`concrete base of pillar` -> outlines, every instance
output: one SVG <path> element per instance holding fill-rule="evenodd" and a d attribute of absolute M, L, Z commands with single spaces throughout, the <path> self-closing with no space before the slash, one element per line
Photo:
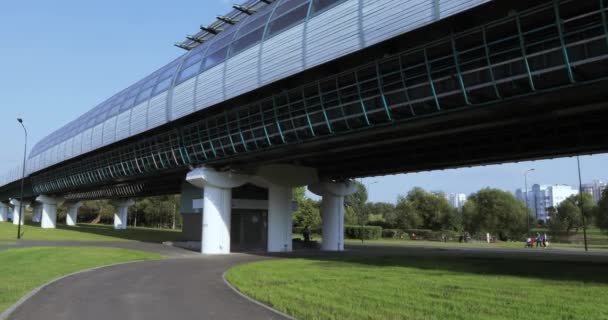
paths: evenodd
<path fill-rule="evenodd" d="M 119 230 L 123 230 L 127 229 L 128 215 L 128 207 L 134 204 L 134 200 L 126 200 L 122 201 L 112 201 L 111 204 L 115 206 L 116 210 L 114 217 L 114 229 Z"/>
<path fill-rule="evenodd" d="M 66 225 L 71 226 L 76 226 L 77 222 L 77 218 L 78 210 L 82 204 L 81 202 L 76 202 L 78 203 L 72 203 L 66 204 L 67 208 L 66 223 Z"/>
<path fill-rule="evenodd" d="M 322 204 L 321 208 L 322 220 L 322 240 L 321 249 L 325 251 L 344 251 L 344 197 L 356 191 L 356 185 L 348 181 L 346 182 L 325 182 L 314 184 L 308 187 L 310 191 L 318 195 L 322 196 Z"/>

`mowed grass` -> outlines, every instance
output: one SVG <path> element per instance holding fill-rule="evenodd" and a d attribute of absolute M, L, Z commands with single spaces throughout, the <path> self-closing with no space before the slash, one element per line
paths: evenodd
<path fill-rule="evenodd" d="M 387 257 L 358 257 L 327 259 L 288 259 L 257 262 L 232 268 L 226 273 L 227 280 L 248 296 L 272 306 L 299 319 L 508 319 L 608 319 L 608 264 L 583 262 L 510 260 L 495 258 L 453 256 L 449 257 L 425 256 Z"/>
<path fill-rule="evenodd" d="M 153 229 L 151 228 L 130 227 L 126 230 L 114 230 L 113 226 L 107 225 L 79 224 L 74 227 L 70 227 L 63 225 L 57 225 L 57 229 L 43 229 L 36 225 L 24 225 L 21 229 L 23 240 L 34 240 L 57 241 L 69 240 L 70 241 L 131 241 L 154 242 L 159 243 L 165 241 L 175 241 L 180 238 L 181 234 L 180 230 Z M 10 223 L 0 223 L 0 240 L 11 240 L 16 238 L 17 232 L 17 226 Z"/>
<path fill-rule="evenodd" d="M 157 254 L 117 248 L 87 247 L 33 247 L 0 251 L 0 264 L 3 270 L 0 274 L 0 313 L 34 288 L 61 276 L 85 269 L 123 262 L 157 259 L 163 258 Z"/>

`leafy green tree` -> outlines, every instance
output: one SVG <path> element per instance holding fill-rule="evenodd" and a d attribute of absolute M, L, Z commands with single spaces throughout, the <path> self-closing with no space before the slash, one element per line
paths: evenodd
<path fill-rule="evenodd" d="M 345 223 L 355 222 L 351 224 L 364 225 L 369 221 L 369 213 L 367 205 L 368 195 L 366 188 L 361 182 L 354 180 L 353 182 L 356 186 L 356 191 L 351 194 L 346 196 L 344 200 L 345 208 Z"/>
<path fill-rule="evenodd" d="M 526 233 L 527 229 L 527 221 L 529 217 L 529 212 L 523 203 L 515 198 L 512 194 L 501 190 L 485 188 L 470 196 L 463 208 L 463 220 L 464 230 L 468 231 L 474 234 L 489 232 L 493 234 L 497 234 L 501 240 L 512 239 L 517 239 Z"/>
<path fill-rule="evenodd" d="M 415 229 L 421 227 L 423 223 L 423 219 L 417 211 L 413 208 L 412 204 L 408 201 L 406 197 L 400 196 L 398 199 L 397 204 L 395 210 L 395 216 L 394 221 L 390 222 L 396 227 L 402 229 Z"/>
<path fill-rule="evenodd" d="M 555 234 L 564 232 L 569 233 L 573 230 L 577 232 L 579 228 L 583 228 L 583 218 L 580 207 L 580 195 L 572 195 L 560 203 L 556 210 L 555 216 L 550 219 L 549 227 L 551 233 Z M 592 196 L 586 193 L 583 193 L 583 209 L 585 214 L 586 224 L 589 225 L 593 217 L 595 211 Z"/>
<path fill-rule="evenodd" d="M 396 213 L 399 217 L 401 227 L 409 225 L 409 228 L 421 228 L 433 230 L 456 230 L 460 227 L 456 209 L 452 208 L 447 200 L 443 196 L 428 192 L 421 188 L 417 187 L 408 192 L 407 197 L 400 197 L 397 204 Z"/>
<path fill-rule="evenodd" d="M 596 225 L 601 229 L 608 232 L 608 188 L 603 193 L 601 198 L 597 206 L 594 211 L 595 221 Z"/>
<path fill-rule="evenodd" d="M 320 203 L 314 200 L 306 198 L 302 200 L 298 203 L 298 209 L 292 213 L 293 225 L 296 227 L 303 227 L 308 226 L 312 229 L 320 230 L 321 224 L 321 218 L 319 206 Z"/>

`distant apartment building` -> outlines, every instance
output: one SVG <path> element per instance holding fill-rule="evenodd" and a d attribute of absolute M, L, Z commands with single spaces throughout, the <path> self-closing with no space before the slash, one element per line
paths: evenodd
<path fill-rule="evenodd" d="M 591 183 L 587 183 L 582 185 L 582 188 L 583 192 L 590 194 L 593 198 L 594 203 L 597 204 L 601 198 L 603 193 L 607 188 L 608 187 L 607 183 L 599 180 L 595 180 Z"/>
<path fill-rule="evenodd" d="M 527 198 L 527 205 L 530 209 L 537 220 L 547 221 L 550 217 L 548 215 L 548 208 L 559 206 L 560 203 L 572 195 L 578 194 L 578 190 L 568 185 L 544 185 L 534 184 L 531 190 L 525 191 L 521 189 L 516 190 L 515 194 L 518 199 L 525 203 Z"/>
<path fill-rule="evenodd" d="M 460 210 L 461 210 L 467 200 L 467 195 L 463 193 L 448 193 L 443 196 L 447 199 L 451 206 Z"/>

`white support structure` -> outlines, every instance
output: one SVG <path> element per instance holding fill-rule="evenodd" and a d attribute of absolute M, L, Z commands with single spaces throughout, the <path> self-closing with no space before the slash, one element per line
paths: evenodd
<path fill-rule="evenodd" d="M 322 182 L 311 185 L 307 188 L 316 195 L 322 196 L 321 215 L 322 213 L 322 242 L 321 249 L 327 251 L 344 251 L 344 197 L 356 191 L 356 185 L 349 181 L 345 182 Z"/>
<path fill-rule="evenodd" d="M 209 168 L 199 168 L 191 170 L 187 175 L 186 180 L 190 183 L 199 188 L 203 189 L 203 212 L 201 254 L 229 254 L 231 241 L 230 235 L 231 227 L 231 208 L 232 188 L 238 187 L 244 185 L 247 181 L 247 176 L 225 172 L 219 172 Z"/>
<path fill-rule="evenodd" d="M 0 222 L 6 222 L 8 219 L 8 215 L 10 208 L 8 205 L 1 202 L 0 203 Z"/>
<path fill-rule="evenodd" d="M 127 229 L 128 209 L 131 206 L 135 203 L 133 199 L 126 199 L 128 200 L 112 201 L 111 202 L 112 205 L 115 206 L 116 211 L 114 215 L 114 229 L 119 230 L 123 230 Z"/>
<path fill-rule="evenodd" d="M 66 225 L 71 226 L 76 226 L 77 222 L 78 209 L 82 206 L 82 202 L 70 202 L 65 204 L 67 208 L 66 223 Z"/>
<path fill-rule="evenodd" d="M 268 193 L 269 197 L 268 206 L 268 237 L 267 252 L 291 252 L 293 239 L 292 232 L 292 200 L 293 196 L 291 187 L 285 187 L 273 184 L 269 188 Z"/>
<path fill-rule="evenodd" d="M 291 252 L 293 239 L 292 229 L 293 195 L 292 193 L 293 187 L 311 184 L 318 181 L 317 169 L 307 167 L 281 164 L 274 164 L 261 167 L 255 172 L 256 176 L 252 178 L 252 183 L 268 189 L 268 235 L 267 252 Z"/>
<path fill-rule="evenodd" d="M 41 195 L 36 198 L 36 201 L 41 203 L 42 205 L 41 228 L 50 229 L 56 228 L 57 208 L 64 200 L 61 198 L 57 198 L 44 195 Z"/>
<path fill-rule="evenodd" d="M 13 206 L 13 213 L 12 218 L 14 226 L 19 224 L 19 217 L 21 210 L 22 205 L 23 207 L 23 213 L 25 216 L 25 208 L 29 203 L 25 202 L 25 200 L 22 204 L 19 200 L 15 199 L 11 199 L 10 202 Z M 23 225 L 25 221 L 24 217 L 22 217 L 21 220 L 21 225 Z"/>
<path fill-rule="evenodd" d="M 33 207 L 32 221 L 38 223 L 40 223 L 42 218 L 42 204 L 35 204 Z"/>

